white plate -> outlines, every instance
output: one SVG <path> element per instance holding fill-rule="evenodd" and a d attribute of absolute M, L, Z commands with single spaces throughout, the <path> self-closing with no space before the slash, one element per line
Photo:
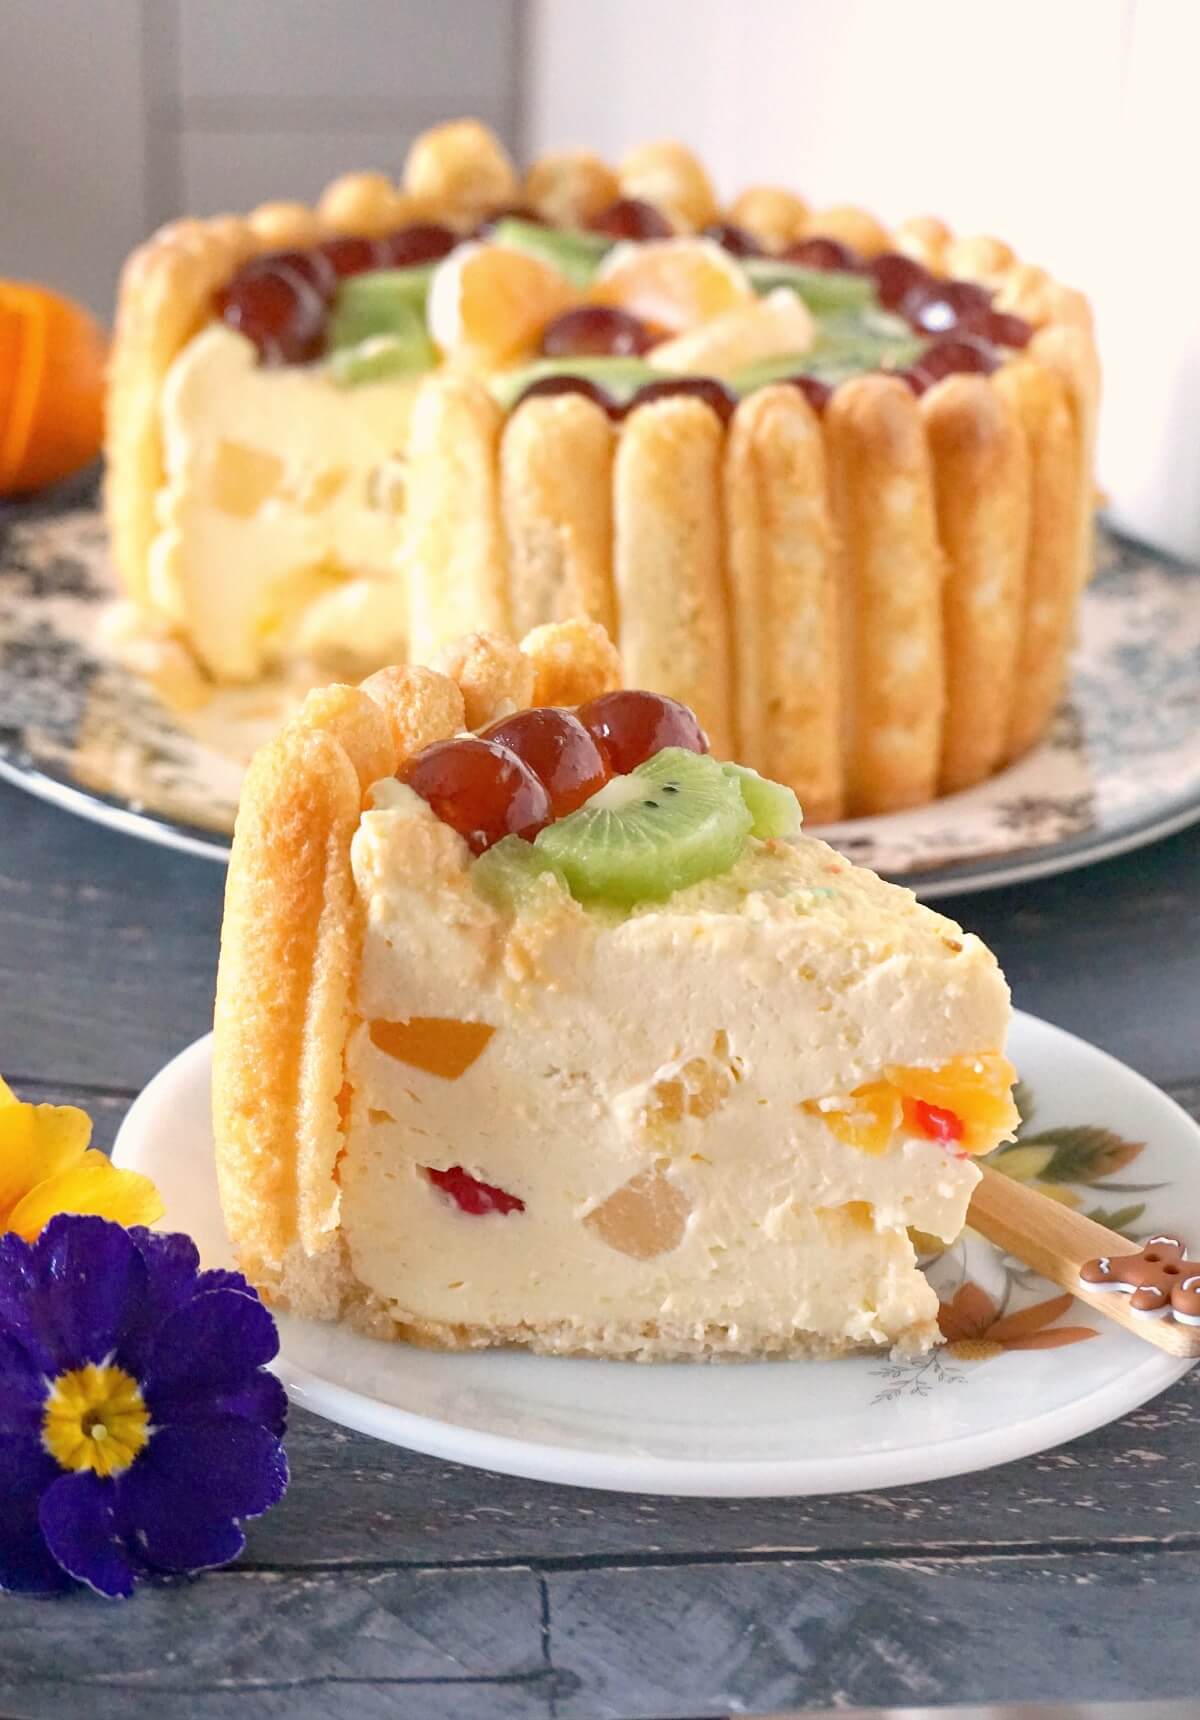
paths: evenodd
<path fill-rule="evenodd" d="M 1055 1349 L 1003 1350 L 985 1338 L 906 1364 L 881 1357 L 708 1366 L 553 1359 L 512 1352 L 446 1354 L 366 1339 L 343 1330 L 283 1315 L 277 1370 L 294 1402 L 349 1427 L 434 1456 L 535 1479 L 628 1491 L 709 1496 L 821 1494 L 928 1481 L 1020 1458 L 1082 1434 L 1145 1402 L 1188 1369 L 1077 1303 L 1048 1330 L 1088 1327 L 1100 1335 Z M 1043 1179 L 1069 1180 L 1068 1196 L 1110 1218 L 1121 1208 L 1145 1208 L 1124 1220 L 1135 1235 L 1166 1227 L 1200 1242 L 1200 1129 L 1169 1099 L 1115 1059 L 1032 1016 L 1017 1015 L 1009 1048 L 1026 1084 L 1024 1142 L 1044 1147 Z M 216 1195 L 209 1102 L 211 1041 L 194 1043 L 158 1074 L 130 1109 L 113 1157 L 154 1177 L 167 1204 L 163 1225 L 192 1233 L 208 1266 L 232 1264 Z M 1058 1293 L 979 1239 L 970 1235 L 928 1267 L 940 1295 L 949 1302 L 967 1281 L 1009 1313 Z"/>
<path fill-rule="evenodd" d="M 1099 574 L 1084 600 L 1071 683 L 1050 735 L 1028 758 L 974 789 L 905 813 L 850 821 L 822 831 L 849 857 L 932 898 L 1060 872 L 1136 848 L 1200 819 L 1200 571 L 1182 568 L 1136 544 L 1101 534 Z M 113 592 L 104 527 L 94 507 L 54 512 L 39 508 L 0 526 L 0 775 L 76 813 L 138 836 L 225 862 L 245 761 L 296 700 L 296 689 L 261 687 L 225 690 L 194 711 L 170 709 L 106 644 L 104 619 Z"/>

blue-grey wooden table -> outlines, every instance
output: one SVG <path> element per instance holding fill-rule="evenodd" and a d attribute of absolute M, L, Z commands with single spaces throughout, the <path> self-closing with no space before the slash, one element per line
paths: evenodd
<path fill-rule="evenodd" d="M 52 1602 L 0 1596 L 0 1716 L 62 1720 L 256 1720 L 263 1716 L 507 1720 L 725 1716 L 732 1712 L 999 1699 L 1164 1699 L 1200 1691 L 1200 1370 L 1143 1409 L 1056 1452 L 944 1483 L 826 1499 L 706 1502 L 602 1494 L 509 1479 L 415 1456 L 294 1411 L 288 1442 L 294 1480 L 284 1504 L 252 1526 L 241 1562 L 183 1587 L 146 1591 L 122 1607 L 85 1596 Z M 76 1102 L 91 1110 L 105 1145 L 142 1083 L 209 1026 L 224 873 L 219 866 L 106 832 L 0 784 L 0 1067 L 23 1096 Z M 1141 852 L 1061 878 L 958 899 L 950 909 L 997 950 L 1020 1005 L 1113 1051 L 1200 1115 L 1200 828 Z"/>

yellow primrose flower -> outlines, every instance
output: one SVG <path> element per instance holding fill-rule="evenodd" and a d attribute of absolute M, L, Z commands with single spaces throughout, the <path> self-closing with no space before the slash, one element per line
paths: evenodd
<path fill-rule="evenodd" d="M 101 1216 L 124 1226 L 151 1225 L 165 1210 L 152 1180 L 138 1173 L 116 1169 L 102 1152 L 89 1148 L 92 1126 L 87 1114 L 75 1107 L 22 1103 L 0 1077 L 0 1232 L 13 1231 L 31 1243 L 53 1215 L 63 1212 Z"/>

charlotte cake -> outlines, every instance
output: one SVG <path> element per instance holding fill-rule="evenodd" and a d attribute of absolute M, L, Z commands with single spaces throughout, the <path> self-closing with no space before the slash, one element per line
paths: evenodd
<path fill-rule="evenodd" d="M 192 652 L 212 682 L 237 682 L 296 667 L 357 676 L 385 662 L 427 657 L 464 630 L 524 631 L 578 613 L 603 623 L 619 646 L 626 679 L 694 705 L 719 746 L 795 787 L 813 820 L 906 807 L 973 784 L 1024 752 L 1043 734 L 1062 688 L 1077 599 L 1089 567 L 1097 367 L 1087 302 L 993 238 L 957 238 L 931 217 L 888 230 L 857 208 L 814 210 L 786 191 L 753 187 L 721 210 L 703 167 L 678 144 L 645 145 L 613 169 L 582 151 L 543 156 L 522 180 L 489 132 L 468 120 L 430 131 L 414 145 L 399 188 L 380 174 L 353 174 L 332 184 L 313 210 L 291 202 L 164 228 L 128 261 L 121 288 L 110 397 L 108 507 L 116 564 L 146 626 Z"/>
<path fill-rule="evenodd" d="M 1007 1136 L 1016 1120 L 1003 1048 L 1009 993 L 993 957 L 975 937 L 803 834 L 791 792 L 710 756 L 692 713 L 664 697 L 616 691 L 616 655 L 597 624 L 557 623 L 515 645 L 479 635 L 449 650 L 442 673 L 410 666 L 318 692 L 250 767 L 228 880 L 215 1021 L 214 1111 L 221 1203 L 242 1268 L 276 1304 L 382 1336 L 452 1349 L 497 1345 L 636 1359 L 825 1354 L 881 1345 L 919 1351 L 938 1341 L 936 1297 L 918 1269 L 908 1226 L 951 1240 L 961 1229 L 977 1172 L 970 1159 Z"/>

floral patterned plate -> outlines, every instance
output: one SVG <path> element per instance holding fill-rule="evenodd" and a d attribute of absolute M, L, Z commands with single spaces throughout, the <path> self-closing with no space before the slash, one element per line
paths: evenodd
<path fill-rule="evenodd" d="M 1058 1291 L 969 1231 L 952 1248 L 928 1254 L 925 1267 L 940 1297 L 946 1344 L 926 1358 L 906 1362 L 882 1356 L 705 1367 L 551 1359 L 510 1352 L 447 1354 L 384 1343 L 284 1315 L 277 1369 L 294 1401 L 339 1423 L 427 1454 L 536 1479 L 617 1490 L 705 1496 L 798 1495 L 887 1487 L 965 1473 L 1056 1446 L 1133 1409 L 1178 1379 L 1188 1368 Z M 1018 1143 L 994 1155 L 994 1164 L 1138 1238 L 1165 1227 L 1200 1245 L 1200 1129 L 1166 1096 L 1110 1056 L 1032 1017 L 1017 1015 L 1008 1047 L 1023 1077 L 1023 1125 Z M 216 1197 L 209 1104 L 210 1040 L 186 1049 L 152 1081 L 126 1118 L 113 1155 L 119 1164 L 151 1174 L 166 1202 L 165 1227 L 191 1231 L 207 1266 L 232 1264 Z"/>
<path fill-rule="evenodd" d="M 1032 755 L 982 786 L 907 813 L 841 823 L 822 832 L 852 858 L 933 898 L 1068 869 L 1144 844 L 1200 818 L 1200 570 L 1189 570 L 1107 534 L 1100 544 L 1101 569 L 1085 600 L 1072 682 L 1050 736 Z M 0 774 L 85 816 L 154 841 L 225 861 L 244 764 L 298 696 L 295 689 L 264 687 L 221 692 L 197 709 L 174 710 L 122 663 L 106 640 L 105 616 L 114 601 L 104 528 L 93 504 L 19 511 L 0 523 Z"/>

